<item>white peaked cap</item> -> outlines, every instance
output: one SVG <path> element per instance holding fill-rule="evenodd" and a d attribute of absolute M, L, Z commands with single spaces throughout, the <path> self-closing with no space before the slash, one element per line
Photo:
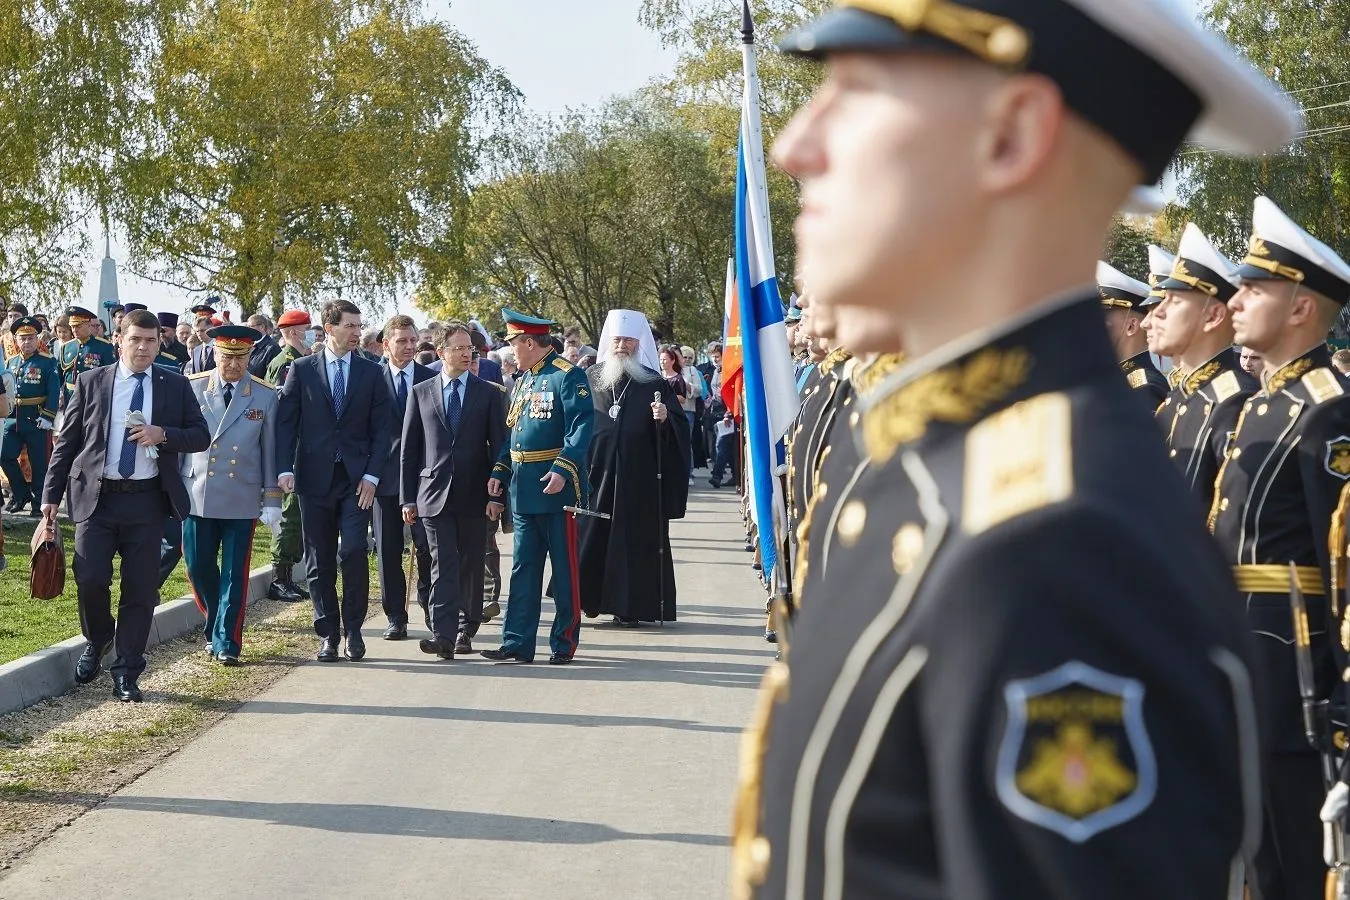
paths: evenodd
<path fill-rule="evenodd" d="M 1177 257 L 1201 265 L 1216 273 L 1235 286 L 1238 281 L 1236 274 L 1236 265 L 1217 249 L 1198 227 L 1193 223 L 1187 223 L 1178 247 Z"/>
<path fill-rule="evenodd" d="M 1247 259 L 1248 266 L 1256 252 L 1258 240 L 1295 254 L 1303 260 L 1279 259 L 1284 255 L 1273 249 L 1267 251 L 1275 261 L 1302 270 L 1306 268 L 1302 261 L 1322 270 L 1331 280 L 1321 277 L 1315 272 L 1305 272 L 1305 283 L 1314 290 L 1327 294 L 1342 303 L 1350 291 L 1350 265 L 1328 246 L 1315 238 L 1286 215 L 1274 202 L 1260 195 L 1254 202 L 1252 252 Z M 1337 281 L 1345 283 L 1346 288 L 1336 293 Z"/>
<path fill-rule="evenodd" d="M 1176 260 L 1176 256 L 1158 245 L 1152 244 L 1147 247 L 1148 253 L 1150 277 L 1156 276 L 1160 279 L 1164 279 L 1170 275 Z"/>
<path fill-rule="evenodd" d="M 1104 261 L 1098 261 L 1096 272 L 1098 287 L 1103 290 L 1110 289 L 1142 299 L 1148 296 L 1150 289 L 1148 285 L 1123 273 Z"/>
<path fill-rule="evenodd" d="M 614 309 L 608 313 L 597 350 L 597 365 L 603 363 L 610 354 L 613 337 L 636 338 L 639 342 L 639 348 L 635 358 L 640 364 L 660 373 L 660 366 L 655 342 L 650 325 L 645 315 L 639 311 L 620 309 Z"/>

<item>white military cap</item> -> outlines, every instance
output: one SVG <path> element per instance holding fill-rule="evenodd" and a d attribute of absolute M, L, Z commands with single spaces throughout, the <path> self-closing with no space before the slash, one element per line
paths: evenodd
<path fill-rule="evenodd" d="M 1099 292 L 1103 306 L 1109 308 L 1140 310 L 1149 295 L 1149 286 L 1123 273 L 1104 261 L 1098 261 L 1096 271 L 1096 276 Z"/>
<path fill-rule="evenodd" d="M 1148 248 L 1149 268 L 1148 282 L 1152 289 L 1148 298 L 1143 305 L 1147 307 L 1155 305 L 1161 300 L 1164 292 L 1158 286 L 1170 276 L 1176 259 L 1175 255 L 1155 244 L 1150 244 Z"/>
<path fill-rule="evenodd" d="M 1177 251 L 1177 258 L 1168 277 L 1156 287 L 1161 290 L 1188 291 L 1199 291 L 1226 303 L 1236 292 L 1238 284 L 1235 264 L 1214 247 L 1212 243 L 1194 223 L 1187 223 Z"/>
<path fill-rule="evenodd" d="M 1191 11 L 1176 0 L 839 0 L 835 8 L 781 42 L 783 51 L 818 59 L 836 52 L 894 53 L 912 50 L 962 53 L 1010 71 L 1031 71 L 1046 76 L 1058 85 L 1068 107 L 1106 134 L 1141 165 L 1149 182 L 1157 181 L 1184 140 L 1235 155 L 1274 153 L 1294 139 L 1301 117 L 1295 105 L 1221 38 L 1198 25 Z"/>
<path fill-rule="evenodd" d="M 1310 289 L 1340 304 L 1350 303 L 1350 267 L 1341 257 L 1294 222 L 1268 198 L 1261 196 L 1254 201 L 1253 229 L 1248 252 L 1237 272 L 1239 278 L 1251 280 L 1283 279 L 1304 284 Z"/>

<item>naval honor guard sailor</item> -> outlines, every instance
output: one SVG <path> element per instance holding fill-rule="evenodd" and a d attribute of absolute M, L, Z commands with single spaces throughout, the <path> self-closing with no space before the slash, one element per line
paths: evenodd
<path fill-rule="evenodd" d="M 205 635 L 209 651 L 222 665 L 238 666 L 249 586 L 249 563 L 257 521 L 275 530 L 281 521 L 281 492 L 277 483 L 275 440 L 278 398 L 272 385 L 247 373 L 250 352 L 262 333 L 246 326 L 226 325 L 213 328 L 207 333 L 213 342 L 215 368 L 190 376 L 191 386 L 212 436 L 209 449 L 183 457 L 180 468 L 190 496 L 191 510 L 183 525 L 183 546 L 189 579 L 198 606 L 206 617 Z"/>
<path fill-rule="evenodd" d="M 1249 252 L 1236 272 L 1242 285 L 1229 302 L 1237 342 L 1261 354 L 1266 363 L 1264 385 L 1243 405 L 1229 453 L 1219 472 L 1209 523 L 1234 573 L 1266 677 L 1267 721 L 1272 722 L 1272 752 L 1266 760 L 1266 826 L 1255 868 L 1261 896 L 1318 896 L 1325 876 L 1318 813 L 1324 791 L 1318 754 L 1308 745 L 1303 722 L 1290 609 L 1291 578 L 1296 576 L 1307 606 L 1318 699 L 1330 699 L 1338 681 L 1333 639 L 1343 586 L 1345 541 L 1329 546 L 1333 512 L 1350 475 L 1350 397 L 1345 380 L 1331 366 L 1325 336 L 1350 298 L 1350 265 L 1288 218 L 1268 198 L 1256 198 Z"/>
<path fill-rule="evenodd" d="M 1142 326 L 1148 311 L 1147 305 L 1151 291 L 1149 286 L 1123 273 L 1107 263 L 1099 261 L 1097 265 L 1097 283 L 1109 335 L 1120 361 L 1119 365 L 1130 387 L 1144 397 L 1149 410 L 1154 412 L 1163 401 L 1169 388 L 1168 380 L 1154 364 L 1148 352 L 1146 334 Z"/>
<path fill-rule="evenodd" d="M 1227 302 L 1237 290 L 1235 268 L 1192 223 L 1187 223 L 1173 267 L 1176 273 L 1160 281 L 1153 290 L 1163 295 L 1151 308 L 1145 322 L 1150 350 L 1173 359 L 1177 375 L 1167 397 L 1154 416 L 1161 427 L 1171 456 L 1207 512 L 1212 502 L 1215 480 L 1236 426 L 1243 404 L 1259 387 L 1258 382 L 1241 368 L 1238 353 L 1233 347 L 1234 333 Z"/>
<path fill-rule="evenodd" d="M 806 598 L 786 660 L 771 667 L 744 748 L 733 857 L 734 896 L 795 900 L 858 898 L 1194 898 L 1241 890 L 1241 860 L 1261 827 L 1248 639 L 1229 572 L 1160 442 L 1150 413 L 1122 377 L 1095 290 L 1085 290 L 1114 213 L 1135 185 L 1158 179 L 1184 140 L 1260 153 L 1278 150 L 1298 129 L 1291 102 L 1165 0 L 974 0 L 905 4 L 850 0 L 786 42 L 789 51 L 830 58 L 822 88 L 782 134 L 775 156 L 803 188 L 797 255 L 815 301 L 839 307 L 839 342 L 861 353 L 877 348 L 844 312 L 849 304 L 888 311 L 909 360 L 873 391 L 854 432 L 867 448 L 831 528 L 816 537 L 832 554 L 820 604 Z"/>

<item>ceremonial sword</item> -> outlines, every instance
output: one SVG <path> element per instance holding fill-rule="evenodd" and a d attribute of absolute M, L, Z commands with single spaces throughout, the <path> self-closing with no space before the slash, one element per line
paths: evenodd
<path fill-rule="evenodd" d="M 1330 705 L 1328 700 L 1319 700 L 1316 695 L 1316 683 L 1310 644 L 1310 630 L 1305 599 L 1298 580 L 1297 565 L 1290 562 L 1290 598 L 1298 683 L 1302 707 L 1305 736 L 1309 743 L 1319 754 L 1325 791 L 1329 791 L 1337 784 L 1339 767 L 1331 731 Z M 1347 864 L 1343 821 L 1323 823 L 1324 842 L 1323 854 L 1328 870 L 1325 896 L 1330 900 L 1350 900 L 1350 868 Z"/>

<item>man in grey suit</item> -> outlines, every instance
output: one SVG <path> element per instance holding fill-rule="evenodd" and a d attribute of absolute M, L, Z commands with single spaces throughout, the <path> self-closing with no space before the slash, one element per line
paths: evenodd
<path fill-rule="evenodd" d="M 144 699 L 136 681 L 146 665 L 144 653 L 159 595 L 159 559 L 165 516 L 184 517 L 191 506 L 180 475 L 178 455 L 202 450 L 210 445 L 210 433 L 185 377 L 164 367 L 152 365 L 160 347 L 160 325 L 154 313 L 138 309 L 125 315 L 119 327 L 119 363 L 84 371 L 76 378 L 45 480 L 42 511 L 46 524 L 54 527 L 59 505 L 69 486 L 70 515 L 75 524 L 74 573 L 82 630 L 87 642 L 76 668 L 76 682 L 87 685 L 98 676 L 103 655 L 115 643 L 117 656 L 112 668 L 115 698 L 135 703 Z M 113 554 L 121 557 L 121 581 L 116 620 L 110 611 Z"/>
<path fill-rule="evenodd" d="M 182 474 L 189 491 L 191 511 L 183 527 L 184 555 L 195 600 L 205 617 L 206 650 L 225 666 L 238 666 L 248 589 L 251 548 L 258 519 L 275 531 L 281 519 L 281 496 L 277 481 L 275 443 L 277 393 L 267 382 L 248 373 L 251 351 L 263 335 L 249 326 L 229 325 L 211 328 L 216 368 L 190 377 L 191 386 L 212 435 L 211 447 L 182 459 Z"/>
<path fill-rule="evenodd" d="M 506 395 L 503 387 L 479 379 L 469 372 L 474 347 L 467 326 L 449 322 L 440 339 L 441 375 L 414 387 L 405 412 L 402 437 L 401 486 L 404 521 L 424 523 L 432 559 L 430 613 L 432 639 L 419 642 L 423 652 L 449 660 L 474 653 L 471 643 L 481 621 L 487 519 L 499 517 L 503 508 L 500 500 L 489 501 L 486 484 L 506 434 Z"/>

